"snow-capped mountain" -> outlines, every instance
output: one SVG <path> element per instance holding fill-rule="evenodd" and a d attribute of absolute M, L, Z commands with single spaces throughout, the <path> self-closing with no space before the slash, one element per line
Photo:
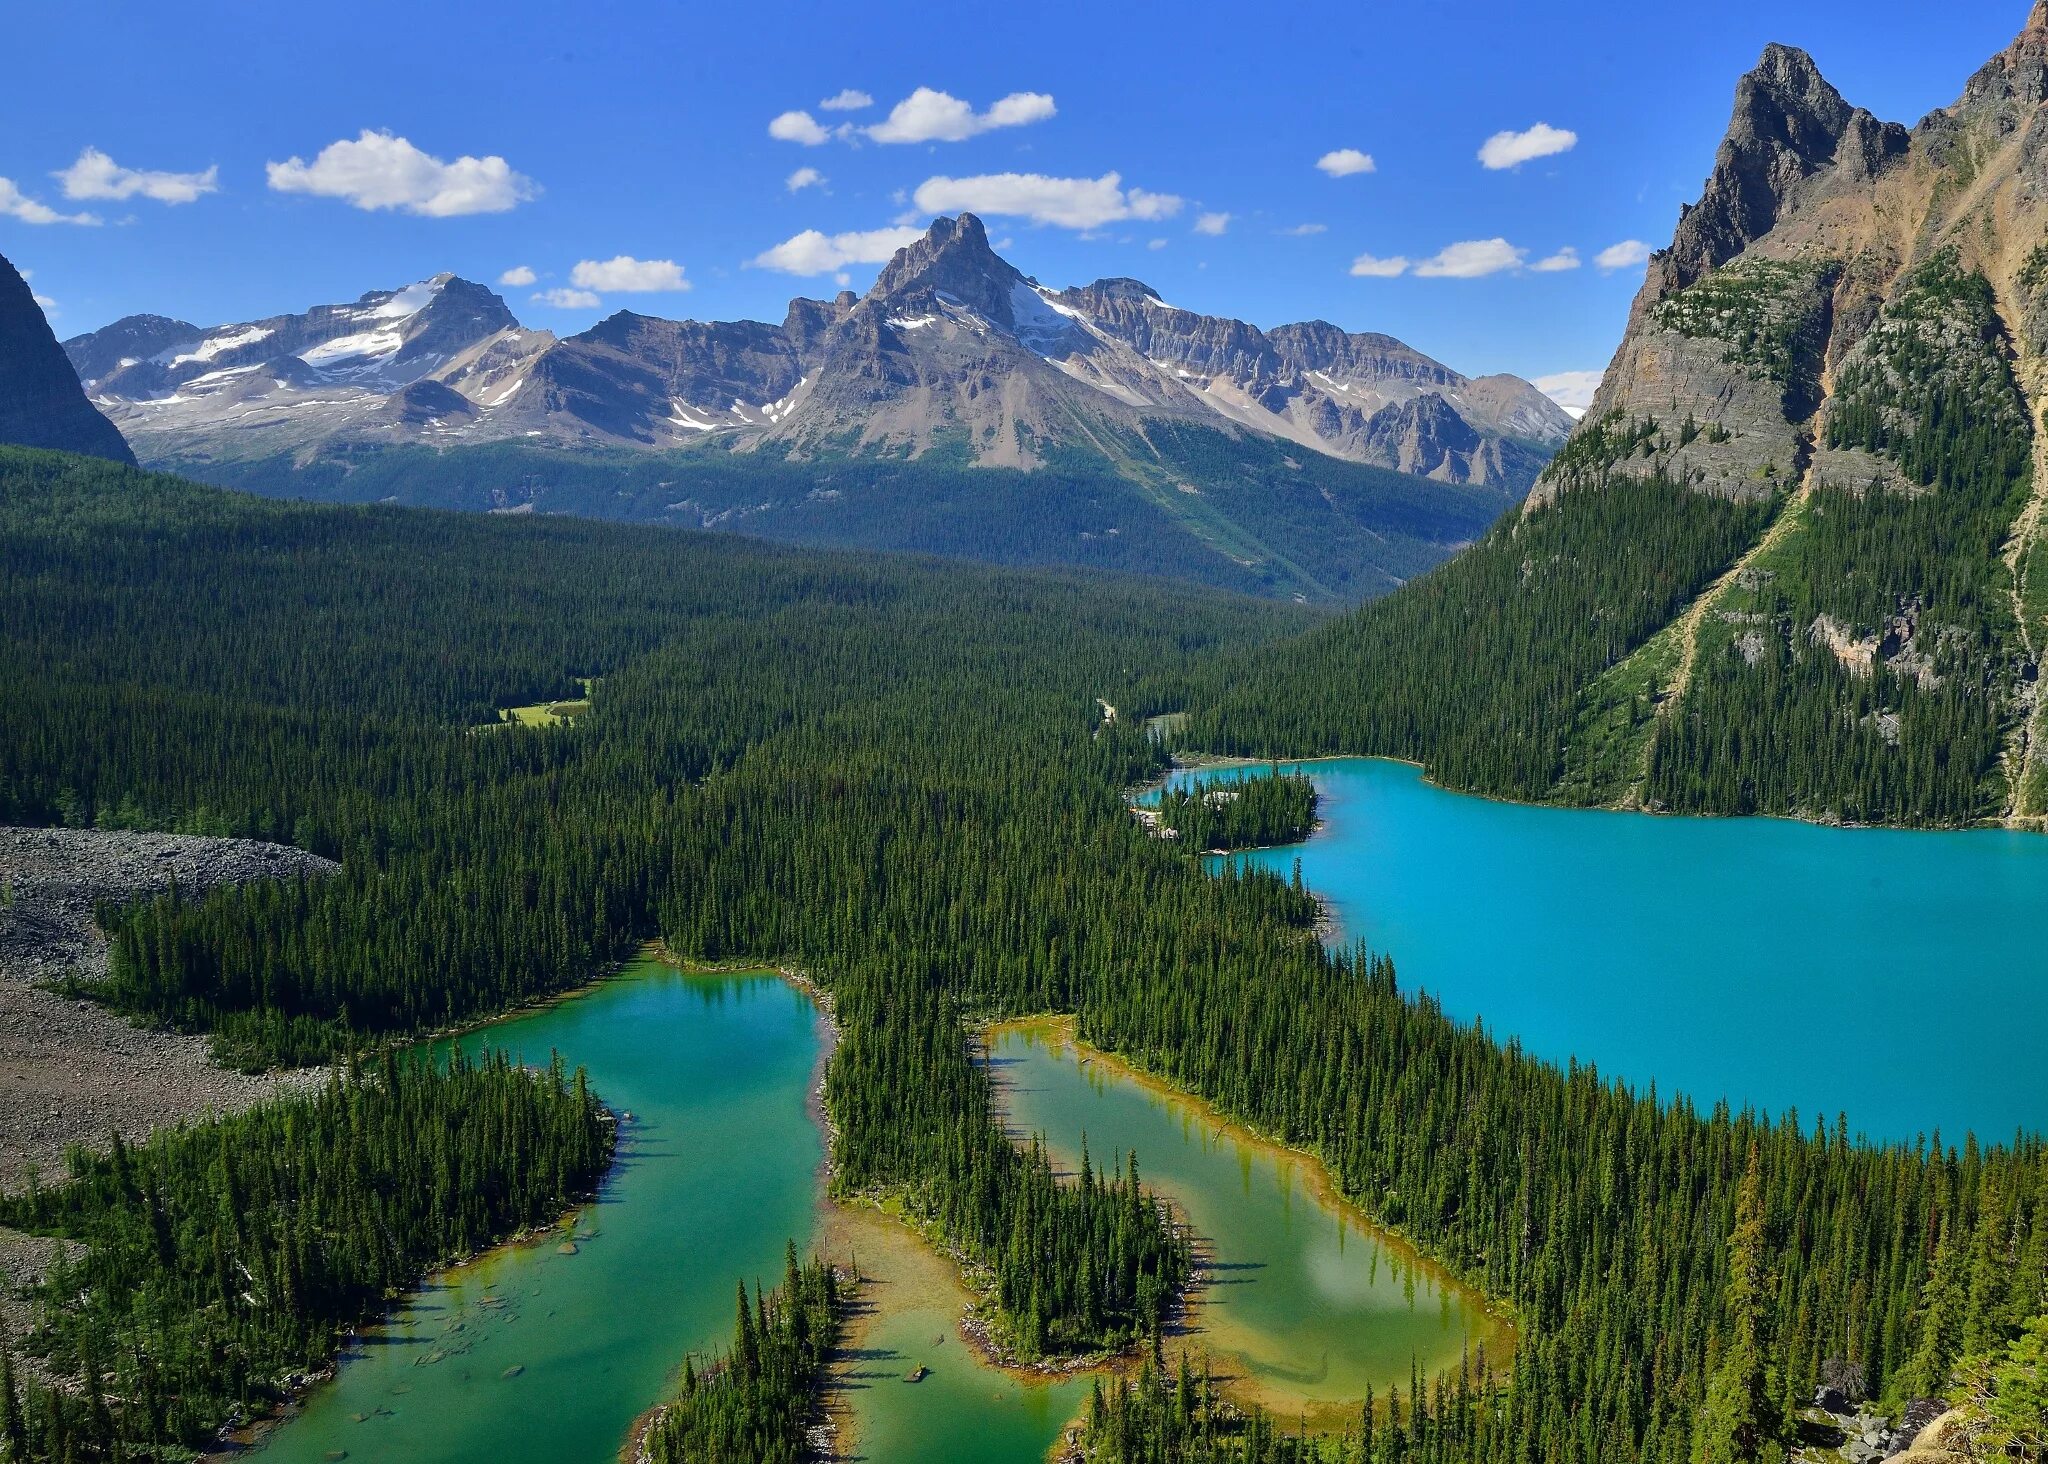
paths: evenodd
<path fill-rule="evenodd" d="M 130 317 L 65 345 L 89 393 L 150 463 L 186 465 L 313 451 L 328 443 L 455 446 L 517 439 L 537 446 L 673 448 L 710 443 L 804 457 L 959 450 L 975 463 L 1032 469 L 1072 452 L 1113 460 L 1146 453 L 1151 430 L 1184 426 L 1273 438 L 1336 457 L 1445 481 L 1523 492 L 1573 425 L 1558 407 L 1517 377 L 1467 378 L 1386 336 L 1349 334 L 1321 321 L 1264 331 L 1243 322 L 1176 309 L 1134 279 L 1052 291 L 996 255 L 978 218 L 961 214 L 896 254 L 866 296 L 794 301 L 782 324 L 675 322 L 623 311 L 568 340 L 522 329 L 499 297 L 451 275 L 297 315 L 205 329 L 155 316 Z"/>
<path fill-rule="evenodd" d="M 524 331 L 500 298 L 483 287 L 445 274 L 396 290 L 370 292 L 351 304 L 319 306 L 303 313 L 210 328 L 158 316 L 134 316 L 64 345 L 88 393 L 151 462 L 193 455 L 244 457 L 359 435 L 405 440 L 440 436 L 444 413 L 465 420 L 494 398 L 523 365 L 555 342 L 550 333 Z"/>

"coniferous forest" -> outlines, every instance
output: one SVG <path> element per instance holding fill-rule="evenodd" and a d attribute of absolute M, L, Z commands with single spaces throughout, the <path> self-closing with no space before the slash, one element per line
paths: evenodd
<path fill-rule="evenodd" d="M 613 1125 L 579 1075 L 525 1072 L 500 1055 L 433 1066 L 395 1058 L 388 1048 L 377 1065 L 340 1071 L 312 1098 L 280 1100 L 236 1116 L 163 1132 L 133 1149 L 115 1137 L 104 1155 L 77 1150 L 62 1182 L 0 1201 L 0 1222 L 77 1243 L 43 1284 L 43 1324 L 12 1344 L 33 1354 L 45 1376 L 77 1382 L 57 1387 L 22 1376 L 10 1351 L 0 1349 L 0 1432 L 15 1460 L 173 1458 L 208 1443 L 222 1423 L 261 1415 L 285 1397 L 288 1383 L 331 1364 L 345 1330 L 378 1316 L 394 1292 L 415 1284 L 430 1267 L 468 1255 L 521 1229 L 549 1222 L 594 1185 L 611 1158 Z"/>
<path fill-rule="evenodd" d="M 1282 774 L 1276 765 L 1265 773 L 1234 780 L 1199 780 L 1163 790 L 1158 803 L 1159 825 L 1186 849 L 1198 851 L 1248 849 L 1298 842 L 1314 830 L 1318 795 L 1311 780 L 1303 774 Z"/>
<path fill-rule="evenodd" d="M 1704 1461 L 1778 1457 L 1826 1358 L 1855 1359 L 1884 1398 L 1933 1395 L 2024 1362 L 2048 1298 L 2048 1152 L 2037 1139 L 1870 1146 L 1810 1119 L 1698 1109 L 1536 1061 L 1400 989 L 1398 954 L 1324 949 L 1311 895 L 1267 874 L 1209 873 L 1131 818 L 1125 790 L 1164 771 L 1141 717 L 1189 707 L 1199 741 L 1298 754 L 1333 749 L 1356 716 L 1465 782 L 1507 792 L 1556 770 L 1573 677 L 1618 655 L 1716 572 L 1769 511 L 1638 485 L 1580 492 L 1472 551 L 1511 605 L 1490 641 L 1451 576 L 1390 602 L 1408 638 L 1472 668 L 1403 701 L 1398 683 L 1358 682 L 1357 703 L 1321 710 L 1309 695 L 1322 657 L 1377 653 L 1355 620 L 1308 631 L 1304 612 L 1141 582 L 833 556 L 652 530 L 261 502 L 76 458 L 0 452 L 0 605 L 10 697 L 0 702 L 0 818 L 89 822 L 105 807 L 295 841 L 343 862 L 339 876 L 148 902 L 119 916 L 106 1001 L 151 1021 L 212 1033 L 224 1057 L 252 1065 L 322 1059 L 588 981 L 648 938 L 686 956 L 790 960 L 830 992 L 843 1034 L 826 1076 L 840 1188 L 892 1196 L 989 1279 L 1002 1342 L 1021 1357 L 1084 1353 L 1155 1338 L 1190 1256 L 1136 1173 L 1057 1183 L 1043 1152 L 1011 1142 L 969 1044 L 969 1022 L 1052 1010 L 1076 1012 L 1081 1035 L 1325 1160 L 1342 1190 L 1514 1313 L 1513 1358 L 1381 1398 L 1333 1448 L 1363 1460 Z M 792 1393 L 825 1326 L 830 1283 L 796 1263 L 780 1299 L 754 1298 L 730 1360 L 685 1384 L 672 1457 L 785 1458 Z M 1082 1447 L 1098 1460 L 1292 1460 L 1323 1449 L 1228 1407 L 1171 1363 L 1093 1408 Z M 177 1331 L 107 1316 L 90 1300 L 24 1343 L 90 1377 L 200 1367 Z M 150 1183 L 123 1184 L 110 1157 L 10 1213 L 15 1223 L 62 1231 L 119 1210 L 127 1277 L 175 1267 L 156 1246 Z M 61 1406 L 20 1385 L 26 1458 L 109 1458 L 145 1388 L 87 1388 Z M 258 1116 L 233 1165 L 175 1164 L 191 1215 L 222 1215 L 245 1162 L 287 1164 L 308 1127 L 265 1136 Z M 1303 671 L 1254 739 L 1224 678 L 1256 658 Z M 571 694 L 574 677 L 599 678 L 591 709 L 570 728 L 505 728 L 495 709 Z M 255 1391 L 345 1312 L 332 1300 L 235 1386 Z M 320 1101 L 341 1106 L 424 1092 L 425 1077 L 371 1071 Z M 499 1103 L 588 1104 L 575 1087 L 485 1072 Z M 565 1157 L 507 1191 L 543 1209 L 587 1172 Z M 180 1429 L 218 1419 L 236 1387 L 181 1390 Z M 426 1162 L 365 1144 L 362 1184 L 390 1183 Z M 1628 610 L 1612 623 L 1581 613 L 1595 580 Z M 479 1134 L 445 1163 L 511 1162 Z M 348 1208 L 336 1228 L 368 1252 L 373 1225 Z M 1665 534 L 1656 556 L 1628 549 L 1635 533 Z"/>

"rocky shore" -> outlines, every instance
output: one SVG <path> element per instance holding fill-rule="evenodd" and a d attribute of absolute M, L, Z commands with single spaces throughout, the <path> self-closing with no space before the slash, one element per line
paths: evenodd
<path fill-rule="evenodd" d="M 66 975 L 92 981 L 106 974 L 107 948 L 92 916 L 100 901 L 133 899 L 177 885 L 195 895 L 231 882 L 334 872 L 334 863 L 296 849 L 253 841 L 114 831 L 0 828 L 0 1187 L 19 1188 L 33 1171 L 48 1179 L 62 1174 L 65 1149 L 74 1142 L 101 1143 L 114 1131 L 138 1140 L 162 1124 L 247 1105 L 289 1086 L 317 1080 L 302 1074 L 253 1076 L 225 1071 L 209 1061 L 207 1038 L 141 1029 L 115 1013 L 46 989 Z"/>

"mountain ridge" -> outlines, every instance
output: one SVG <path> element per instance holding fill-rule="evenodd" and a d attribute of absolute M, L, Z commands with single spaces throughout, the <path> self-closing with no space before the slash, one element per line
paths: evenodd
<path fill-rule="evenodd" d="M 1318 320 L 1263 331 L 1244 322 L 1173 309 L 1147 285 L 1118 277 L 1054 292 L 996 254 L 979 219 L 944 217 L 887 263 L 866 295 L 792 300 L 783 323 L 674 321 L 624 310 L 567 339 L 525 329 L 489 289 L 448 275 L 296 315 L 206 328 L 160 316 L 129 317 L 65 344 L 94 397 L 156 464 L 314 453 L 333 445 L 420 442 L 448 447 L 515 438 L 561 446 L 668 448 L 707 442 L 790 454 L 925 453 L 948 441 L 964 442 L 972 463 L 1037 469 L 1054 443 L 1086 444 L 1103 431 L 1142 436 L 1149 420 L 1259 433 L 1338 458 L 1445 481 L 1524 491 L 1571 425 L 1563 411 L 1517 377 L 1468 378 L 1383 335 L 1347 333 Z"/>

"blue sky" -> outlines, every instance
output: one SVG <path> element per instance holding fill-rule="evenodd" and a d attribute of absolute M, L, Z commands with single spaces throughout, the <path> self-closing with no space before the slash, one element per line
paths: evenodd
<path fill-rule="evenodd" d="M 1014 264 L 1052 285 L 1133 274 L 1177 305 L 1269 324 L 1315 317 L 1395 335 L 1463 370 L 1541 376 L 1604 367 L 1641 274 L 1627 240 L 1661 244 L 1709 168 L 1737 77 L 1773 38 L 1806 47 L 1849 100 L 1908 123 L 1947 101 L 2024 23 L 2027 0 L 1866 0 L 1722 0 L 1684 30 L 1643 0 L 1587 0 L 1566 9 L 1494 2 L 1249 7 L 1223 4 L 683 5 L 616 0 L 561 4 L 281 6 L 26 1 L 10 7 L 11 74 L 0 92 L 0 252 L 28 270 L 63 337 L 142 311 L 215 324 L 308 307 L 449 270 L 499 287 L 525 324 L 571 334 L 618 307 L 674 317 L 780 319 L 789 297 L 871 284 L 877 254 L 931 212 L 975 205 Z"/>

